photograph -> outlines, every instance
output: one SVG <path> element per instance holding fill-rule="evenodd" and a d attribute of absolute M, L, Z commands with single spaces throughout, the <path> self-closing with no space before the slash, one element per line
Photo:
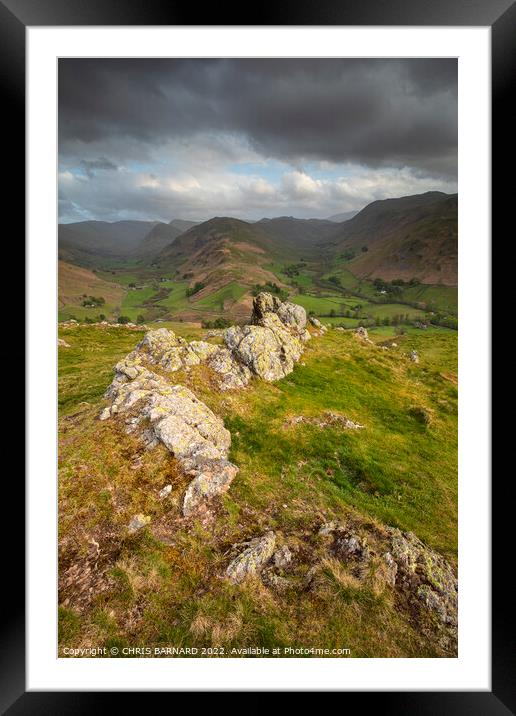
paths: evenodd
<path fill-rule="evenodd" d="M 57 324 L 58 342 L 57 598 L 59 658 L 199 658 L 456 659 L 458 655 L 458 337 L 458 57 L 342 57 L 60 57 L 57 61 Z"/>

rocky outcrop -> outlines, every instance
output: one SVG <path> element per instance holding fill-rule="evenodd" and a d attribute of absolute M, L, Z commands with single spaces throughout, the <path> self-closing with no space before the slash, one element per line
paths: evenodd
<path fill-rule="evenodd" d="M 183 515 L 189 516 L 196 512 L 201 506 L 205 504 L 212 498 L 226 492 L 237 473 L 238 469 L 235 465 L 224 459 L 210 459 L 196 463 L 193 469 L 188 471 L 195 476 L 188 487 L 183 500 Z"/>
<path fill-rule="evenodd" d="M 232 438 L 222 421 L 187 388 L 181 385 L 171 385 L 163 378 L 140 365 L 123 362 L 117 364 L 115 377 L 106 394 L 112 404 L 102 412 L 100 418 L 104 420 L 114 415 L 126 415 L 126 428 L 129 433 L 141 428 L 144 440 L 151 446 L 159 440 L 176 457 L 187 474 L 193 477 L 183 500 L 183 515 L 188 516 L 195 512 L 211 498 L 227 489 L 239 469 L 226 459 Z"/>
<path fill-rule="evenodd" d="M 235 361 L 244 366 L 252 373 L 266 381 L 273 381 L 283 378 L 291 372 L 303 353 L 303 343 L 310 339 L 310 335 L 306 328 L 306 312 L 302 307 L 287 302 L 283 303 L 276 297 L 268 293 L 261 293 L 254 298 L 251 324 L 242 327 L 234 326 L 226 330 L 224 337 L 225 343 Z"/>
<path fill-rule="evenodd" d="M 254 299 L 251 323 L 242 327 L 232 326 L 224 331 L 224 345 L 220 346 L 203 341 L 187 341 L 164 327 L 147 332 L 141 342 L 116 367 L 126 370 L 143 365 L 157 366 L 168 373 L 186 369 L 204 362 L 220 376 L 220 390 L 240 389 L 246 387 L 253 374 L 269 382 L 283 378 L 291 372 L 303 353 L 303 344 L 310 339 L 310 334 L 306 329 L 306 311 L 300 306 L 282 301 L 268 293 L 261 293 Z"/>
<path fill-rule="evenodd" d="M 296 335 L 305 341 L 310 339 L 310 335 L 306 329 L 307 318 L 305 309 L 301 306 L 290 302 L 283 302 L 279 299 L 271 294 L 266 292 L 262 292 L 255 297 L 253 304 L 253 309 L 251 317 L 251 325 L 267 326 L 271 314 L 276 315 L 281 323 L 288 328 Z"/>
<path fill-rule="evenodd" d="M 453 626 L 457 626 L 458 586 L 457 579 L 449 563 L 440 555 L 428 547 L 411 532 L 402 533 L 399 529 L 389 528 L 390 546 L 390 553 L 397 566 L 395 582 L 398 588 L 404 591 L 410 601 L 437 615 L 441 623 Z"/>
<path fill-rule="evenodd" d="M 438 553 L 427 546 L 411 532 L 402 532 L 396 528 L 388 527 L 372 532 L 367 536 L 353 525 L 342 525 L 331 521 L 320 528 L 318 534 L 324 538 L 331 538 L 329 549 L 332 554 L 346 564 L 354 576 L 361 577 L 366 574 L 371 564 L 375 562 L 374 571 L 378 578 L 382 578 L 388 586 L 394 588 L 400 606 L 411 611 L 416 619 L 420 620 L 425 614 L 436 619 L 438 623 L 454 638 L 457 624 L 458 592 L 458 581 L 452 566 Z"/>
<path fill-rule="evenodd" d="M 220 376 L 219 388 L 222 390 L 228 390 L 244 388 L 248 383 L 252 376 L 251 370 L 245 365 L 241 363 L 236 359 L 231 350 L 225 347 L 218 347 L 218 350 L 211 356 L 207 362 L 210 367 Z"/>
<path fill-rule="evenodd" d="M 286 328 L 275 314 L 269 314 L 264 326 L 248 325 L 241 327 L 232 327 L 226 331 L 225 340 L 226 344 L 230 349 L 234 358 L 263 380 L 270 382 L 281 379 L 290 373 L 301 356 L 303 351 L 301 341 Z"/>
<path fill-rule="evenodd" d="M 124 360 L 125 364 L 139 365 L 143 363 L 158 366 L 168 372 L 173 372 L 193 366 L 205 361 L 218 350 L 218 346 L 202 341 L 194 341 L 188 342 L 184 339 L 176 336 L 174 332 L 163 327 L 149 331 L 132 352 L 127 355 Z"/>
<path fill-rule="evenodd" d="M 181 385 L 172 385 L 152 368 L 171 373 L 204 363 L 220 376 L 219 386 L 222 390 L 244 388 L 254 374 L 267 381 L 280 379 L 292 371 L 303 351 L 303 343 L 311 337 L 306 328 L 306 312 L 302 307 L 280 300 L 268 293 L 261 293 L 254 299 L 252 324 L 241 327 L 231 327 L 224 332 L 224 346 L 216 345 L 203 341 L 187 341 L 164 327 L 147 332 L 136 348 L 115 366 L 115 376 L 105 395 L 111 402 L 99 416 L 102 421 L 123 414 L 127 432 L 140 431 L 148 448 L 160 442 L 177 458 L 185 472 L 193 478 L 183 498 L 183 515 L 188 516 L 196 512 L 213 497 L 227 490 L 239 469 L 227 459 L 231 439 L 221 420 L 187 388 Z"/>
<path fill-rule="evenodd" d="M 283 425 L 284 428 L 295 426 L 301 424 L 309 424 L 320 428 L 324 428 L 337 425 L 347 429 L 351 429 L 355 430 L 364 428 L 365 426 L 355 422 L 343 415 L 330 411 L 325 411 L 321 416 L 311 416 L 295 415 L 288 418 Z"/>
<path fill-rule="evenodd" d="M 323 335 L 328 331 L 327 326 L 323 325 L 316 317 L 312 316 L 310 316 L 309 320 L 311 324 L 314 328 L 318 330 L 318 335 Z"/>
<path fill-rule="evenodd" d="M 373 344 L 373 341 L 369 338 L 367 329 L 366 328 L 362 326 L 358 326 L 354 331 L 354 335 L 359 338 L 364 342 L 366 343 Z"/>
<path fill-rule="evenodd" d="M 261 292 L 255 298 L 253 302 L 253 311 L 251 317 L 251 323 L 257 325 L 261 325 L 261 321 L 270 313 L 275 313 L 284 324 L 293 328 L 300 332 L 306 328 L 306 313 L 304 308 L 296 304 L 288 302 L 282 302 L 278 297 L 266 292 Z"/>
<path fill-rule="evenodd" d="M 293 553 L 286 543 L 277 549 L 275 532 L 270 531 L 239 546 L 245 548 L 230 563 L 225 572 L 226 577 L 236 583 L 243 583 L 248 576 L 259 576 L 263 584 L 280 594 L 290 589 L 303 590 L 328 589 L 325 574 L 332 560 L 340 564 L 358 589 L 372 589 L 378 594 L 386 590 L 390 592 L 397 608 L 407 614 L 434 643 L 448 653 L 454 653 L 456 649 L 457 626 L 458 586 L 455 570 L 444 557 L 426 545 L 411 532 L 403 532 L 396 528 L 378 526 L 366 523 L 355 516 L 343 522 L 333 521 L 325 523 L 317 529 L 314 540 L 305 540 L 302 547 L 296 546 Z"/>
<path fill-rule="evenodd" d="M 250 576 L 259 574 L 264 566 L 270 559 L 273 555 L 276 541 L 275 532 L 269 531 L 259 538 L 255 538 L 248 543 L 248 547 L 231 562 L 226 570 L 226 577 L 235 583 L 240 583 Z"/>

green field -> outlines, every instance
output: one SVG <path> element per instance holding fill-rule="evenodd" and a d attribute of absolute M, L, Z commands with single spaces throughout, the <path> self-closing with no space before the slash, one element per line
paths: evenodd
<path fill-rule="evenodd" d="M 236 282 L 232 282 L 207 296 L 197 300 L 193 296 L 192 308 L 199 311 L 207 310 L 213 312 L 223 312 L 225 302 L 232 302 L 236 301 L 244 295 L 249 289 Z"/>
<path fill-rule="evenodd" d="M 404 289 L 403 296 L 405 300 L 425 303 L 433 310 L 441 310 L 456 315 L 458 310 L 458 291 L 457 287 L 449 286 L 438 286 L 420 285 L 413 287 Z"/>
<path fill-rule="evenodd" d="M 172 314 L 189 306 L 187 295 L 186 292 L 189 282 L 187 281 L 178 281 L 171 284 L 167 282 L 165 286 L 170 289 L 168 296 L 159 301 L 159 305 L 167 308 L 169 313 Z"/>
<path fill-rule="evenodd" d="M 378 304 L 366 303 L 363 306 L 363 312 L 373 318 L 377 317 L 382 318 L 387 317 L 391 318 L 395 316 L 408 316 L 409 320 L 421 319 L 425 318 L 425 312 L 411 307 L 405 304 L 395 303 Z"/>
<path fill-rule="evenodd" d="M 134 323 L 138 315 L 146 315 L 146 310 L 144 304 L 145 301 L 156 295 L 157 292 L 155 286 L 147 286 L 140 289 L 128 289 L 123 300 L 120 313 L 125 316 L 129 317 Z"/>
<path fill-rule="evenodd" d="M 66 321 L 72 318 L 79 321 L 83 321 L 86 319 L 90 319 L 93 321 L 100 321 L 100 313 L 107 317 L 115 315 L 119 311 L 119 307 L 109 304 L 105 304 L 101 306 L 93 308 L 87 308 L 79 305 L 77 306 L 69 304 L 65 307 L 58 310 L 58 321 Z"/>
<path fill-rule="evenodd" d="M 291 297 L 294 303 L 298 304 L 304 307 L 307 312 L 313 312 L 316 316 L 327 315 L 333 310 L 339 313 L 354 309 L 360 302 L 359 300 L 346 298 L 340 295 L 319 296 L 304 294 Z"/>
<path fill-rule="evenodd" d="M 418 284 L 414 286 L 406 286 L 402 287 L 401 295 L 397 296 L 395 300 L 401 303 L 413 304 L 418 303 L 425 304 L 428 310 L 436 310 L 450 313 L 456 315 L 458 306 L 458 290 L 456 286 Z M 332 269 L 325 272 L 321 277 L 324 285 L 329 286 L 327 282 L 331 276 L 337 276 L 343 289 L 375 301 L 385 300 L 370 280 L 357 278 L 349 269 L 344 266 L 337 264 Z"/>

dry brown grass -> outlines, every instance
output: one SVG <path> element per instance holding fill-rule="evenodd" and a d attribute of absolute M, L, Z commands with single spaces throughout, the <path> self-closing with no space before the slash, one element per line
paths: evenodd
<path fill-rule="evenodd" d="M 106 281 L 89 270 L 63 261 L 58 261 L 59 302 L 60 308 L 69 304 L 74 305 L 81 305 L 83 294 L 103 297 L 107 304 L 111 304 L 120 305 L 125 291 L 120 285 Z"/>

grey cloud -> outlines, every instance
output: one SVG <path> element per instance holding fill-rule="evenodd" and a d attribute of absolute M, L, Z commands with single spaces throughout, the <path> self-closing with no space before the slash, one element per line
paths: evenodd
<path fill-rule="evenodd" d="M 405 166 L 437 176 L 455 177 L 457 157 L 457 62 L 453 59 L 310 59 L 214 59 L 210 60 L 138 59 L 60 59 L 59 64 L 59 136 L 61 157 L 87 155 L 89 146 L 98 155 L 99 147 L 107 157 L 112 141 L 119 154 L 144 157 L 147 151 L 171 140 L 187 140 L 197 134 L 216 133 L 241 134 L 260 155 L 299 166 L 305 161 L 351 162 L 371 167 Z"/>
<path fill-rule="evenodd" d="M 100 157 L 100 158 L 92 160 L 86 160 L 82 159 L 79 164 L 89 178 L 94 177 L 98 171 L 117 171 L 118 167 L 115 163 L 104 157 Z"/>

